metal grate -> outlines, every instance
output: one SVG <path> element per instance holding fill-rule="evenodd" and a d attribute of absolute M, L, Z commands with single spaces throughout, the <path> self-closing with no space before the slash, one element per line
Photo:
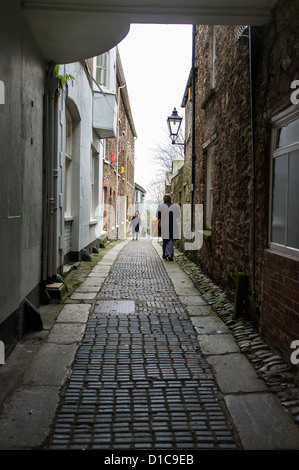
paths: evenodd
<path fill-rule="evenodd" d="M 98 302 L 96 306 L 96 313 L 111 314 L 131 314 L 135 313 L 135 302 L 131 300 L 103 300 L 99 302 Z"/>

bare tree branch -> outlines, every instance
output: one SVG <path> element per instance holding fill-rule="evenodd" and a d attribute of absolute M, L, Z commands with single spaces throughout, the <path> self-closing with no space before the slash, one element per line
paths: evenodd
<path fill-rule="evenodd" d="M 168 142 L 162 143 L 157 144 L 152 150 L 153 156 L 153 160 L 158 166 L 159 175 L 165 177 L 165 173 L 172 170 L 172 164 L 173 160 L 179 157 L 184 157 L 184 147 L 180 146 L 172 145 L 168 137 Z"/>
<path fill-rule="evenodd" d="M 163 202 L 163 198 L 165 191 L 165 174 L 163 179 L 156 180 L 151 183 L 150 187 L 147 191 L 147 198 L 151 203 L 156 204 L 160 204 Z"/>

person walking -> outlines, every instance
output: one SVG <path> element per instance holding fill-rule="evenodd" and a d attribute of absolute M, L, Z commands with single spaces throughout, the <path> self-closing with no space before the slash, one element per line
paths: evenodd
<path fill-rule="evenodd" d="M 164 202 L 158 206 L 157 214 L 158 224 L 158 236 L 161 236 L 162 240 L 162 258 L 173 262 L 174 256 L 174 240 L 180 239 L 179 234 L 180 210 L 178 205 L 171 203 L 171 196 L 166 193 L 163 199 Z"/>
<path fill-rule="evenodd" d="M 136 211 L 134 216 L 133 216 L 131 221 L 130 223 L 132 230 L 132 240 L 135 240 L 135 235 L 136 237 L 136 242 L 138 239 L 139 229 L 140 219 L 138 211 Z"/>

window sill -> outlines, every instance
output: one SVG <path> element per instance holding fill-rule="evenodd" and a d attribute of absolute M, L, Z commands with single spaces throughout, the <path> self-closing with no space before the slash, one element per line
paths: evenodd
<path fill-rule="evenodd" d="M 299 257 L 299 250 L 297 249 L 290 248 L 275 244 L 270 242 L 269 247 L 267 250 L 268 251 L 275 254 L 282 256 L 298 261 Z"/>
<path fill-rule="evenodd" d="M 100 221 L 98 219 L 90 219 L 89 223 L 90 227 L 91 225 L 95 225 Z"/>
<path fill-rule="evenodd" d="M 64 221 L 67 222 L 72 222 L 74 219 L 74 217 L 72 216 L 65 215 L 64 217 Z"/>

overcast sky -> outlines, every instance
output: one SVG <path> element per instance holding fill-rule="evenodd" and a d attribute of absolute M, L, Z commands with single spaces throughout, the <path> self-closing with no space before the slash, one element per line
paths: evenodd
<path fill-rule="evenodd" d="M 180 116 L 184 117 L 184 109 L 180 107 L 192 63 L 192 25 L 165 25 L 133 24 L 126 38 L 118 45 L 127 85 L 133 118 L 138 138 L 135 144 L 135 182 L 147 189 L 155 178 L 156 170 L 153 161 L 153 149 L 157 144 L 165 142 L 171 144 L 167 131 L 166 119 L 171 114 L 174 107 L 176 107 Z"/>

